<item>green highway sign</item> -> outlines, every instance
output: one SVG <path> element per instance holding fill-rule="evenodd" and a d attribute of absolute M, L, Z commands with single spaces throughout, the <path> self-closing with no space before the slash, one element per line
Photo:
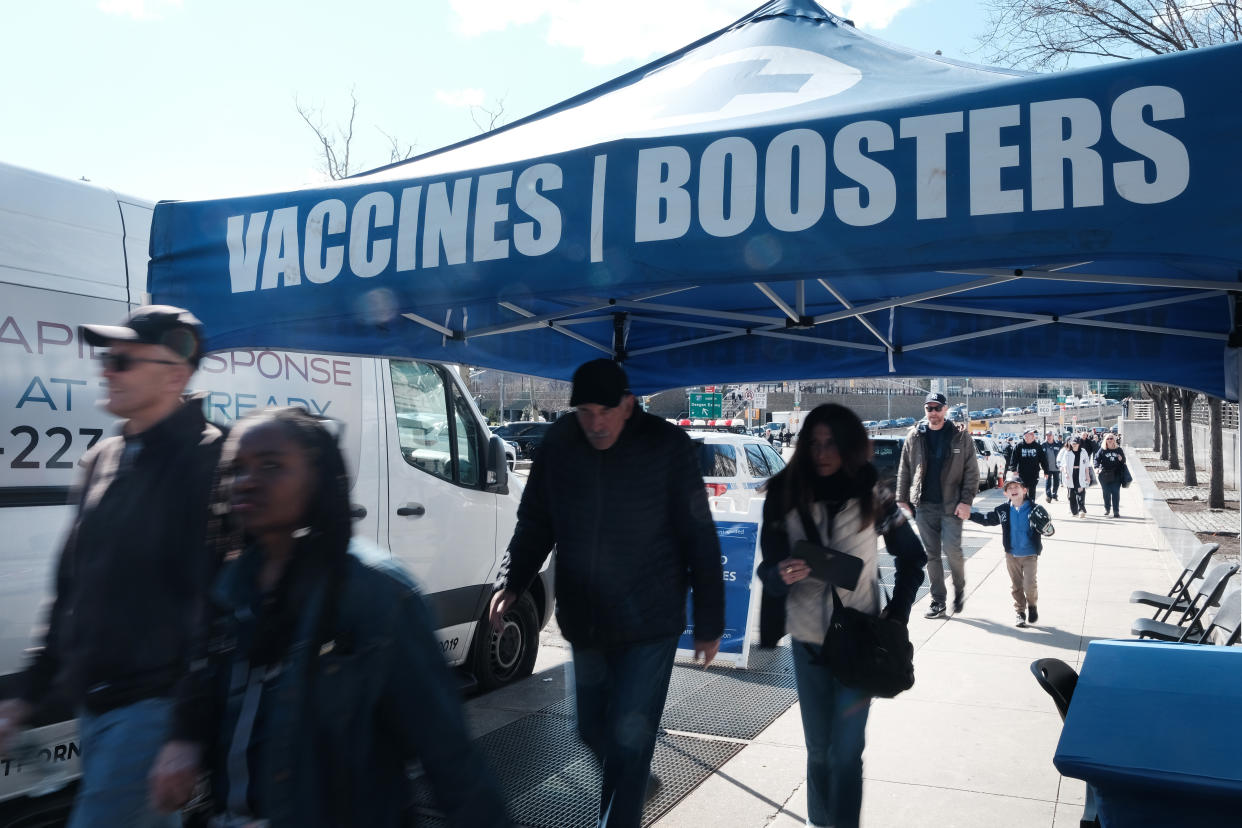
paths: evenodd
<path fill-rule="evenodd" d="M 691 392 L 689 396 L 689 417 L 694 419 L 722 418 L 723 406 L 723 393 L 701 393 Z"/>

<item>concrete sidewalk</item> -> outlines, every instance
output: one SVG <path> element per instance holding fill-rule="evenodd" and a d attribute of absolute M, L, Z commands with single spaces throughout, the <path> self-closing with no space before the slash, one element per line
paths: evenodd
<path fill-rule="evenodd" d="M 1103 518 L 1099 486 L 1088 491 L 1087 518 L 1071 518 L 1065 499 L 1048 504 L 1057 532 L 1045 545 L 1039 572 L 1039 624 L 1017 629 L 999 530 L 967 524 L 966 533 L 988 539 L 967 563 L 968 599 L 962 615 L 933 621 L 922 618 L 928 599 L 916 603 L 909 630 L 916 649 L 916 687 L 896 699 L 873 701 L 868 725 L 862 824 L 866 828 L 1070 828 L 1077 825 L 1086 792 L 1082 781 L 1060 777 L 1051 762 L 1062 724 L 1050 697 L 1037 685 L 1028 665 L 1038 657 L 1057 657 L 1078 668 L 1091 639 L 1128 637 L 1131 621 L 1143 614 L 1126 600 L 1133 589 L 1165 592 L 1182 568 L 1169 551 L 1162 552 L 1153 522 L 1146 517 L 1142 479 L 1121 493 L 1121 519 Z M 805 755 L 799 707 L 795 705 L 657 822 L 658 828 L 720 826 L 792 828 L 805 824 Z M 468 711 L 475 733 L 485 733 L 563 698 L 569 691 L 568 650 L 548 639 L 542 647 L 535 677 L 514 687 L 469 701 Z M 993 490 L 976 499 L 976 510 L 1000 503 L 1001 494 Z"/>

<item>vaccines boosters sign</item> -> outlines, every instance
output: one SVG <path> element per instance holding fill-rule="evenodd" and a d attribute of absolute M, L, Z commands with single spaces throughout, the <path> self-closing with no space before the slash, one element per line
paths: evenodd
<path fill-rule="evenodd" d="M 757 599 L 760 585 L 754 576 L 758 553 L 759 522 L 747 520 L 718 520 L 716 525 L 721 551 L 725 591 L 725 626 L 716 660 L 740 667 L 746 667 L 751 640 L 750 625 L 753 599 Z M 693 594 L 687 600 L 687 626 L 678 644 L 678 658 L 691 658 L 694 650 Z M 752 512 L 756 520 L 761 513 L 763 499 L 755 498 Z"/>

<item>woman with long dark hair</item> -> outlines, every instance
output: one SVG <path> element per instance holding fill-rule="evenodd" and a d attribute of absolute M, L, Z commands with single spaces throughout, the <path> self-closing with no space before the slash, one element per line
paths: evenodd
<path fill-rule="evenodd" d="M 348 480 L 341 453 L 326 423 L 297 408 L 260 411 L 239 421 L 226 443 L 209 530 L 223 564 L 210 596 L 204 653 L 186 684 L 175 718 L 174 741 L 165 747 L 153 773 L 153 799 L 170 808 L 187 799 L 199 750 L 211 780 L 212 826 L 398 826 L 410 802 L 407 763 L 419 759 L 441 807 L 455 826 L 505 826 L 509 823 L 494 779 L 468 738 L 456 686 L 433 638 L 433 623 L 411 579 L 385 559 L 365 563 L 352 553 Z"/>
<path fill-rule="evenodd" d="M 1126 453 L 1119 447 L 1117 436 L 1108 432 L 1104 437 L 1103 445 L 1095 454 L 1094 461 L 1103 494 L 1104 515 L 1109 516 L 1111 510 L 1112 517 L 1119 518 L 1119 500 L 1124 477 L 1128 473 Z"/>
<path fill-rule="evenodd" d="M 761 534 L 762 561 L 757 570 L 764 586 L 760 625 L 761 646 L 773 647 L 787 631 L 790 636 L 807 752 L 807 793 L 809 825 L 848 828 L 858 825 L 862 793 L 862 757 L 870 697 L 835 680 L 831 664 L 822 664 L 822 647 L 834 606 L 833 589 L 842 604 L 874 615 L 882 613 L 906 623 L 926 566 L 925 551 L 888 491 L 877 489 L 877 473 L 871 462 L 870 442 L 861 421 L 849 408 L 828 403 L 812 410 L 804 420 L 791 463 L 767 483 Z M 812 575 L 807 561 L 790 553 L 804 539 L 861 560 L 862 572 L 854 584 L 833 584 Z M 895 588 L 887 607 L 881 607 L 877 549 L 880 537 L 896 560 Z"/>

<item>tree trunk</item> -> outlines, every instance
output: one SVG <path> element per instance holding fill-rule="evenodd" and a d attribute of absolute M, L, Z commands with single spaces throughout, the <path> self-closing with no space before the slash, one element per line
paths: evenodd
<path fill-rule="evenodd" d="M 1184 482 L 1187 487 L 1197 486 L 1197 470 L 1194 456 L 1193 437 L 1193 404 L 1199 392 L 1182 389 L 1177 394 L 1181 407 L 1181 433 L 1183 449 L 1184 471 Z"/>
<path fill-rule="evenodd" d="M 1180 470 L 1181 466 L 1179 458 L 1178 443 L 1176 436 L 1177 431 L 1176 424 L 1176 390 L 1167 387 L 1164 396 L 1167 413 L 1167 425 L 1165 433 L 1165 442 L 1168 448 L 1168 454 L 1169 470 Z"/>
<path fill-rule="evenodd" d="M 1144 383 L 1143 388 L 1153 405 L 1153 451 L 1159 455 L 1161 460 L 1167 460 L 1167 453 L 1166 442 L 1163 438 L 1165 421 L 1162 404 L 1162 393 L 1159 387 Z"/>
<path fill-rule="evenodd" d="M 1215 509 L 1224 508 L 1224 473 L 1223 450 L 1222 403 L 1220 398 L 1209 396 L 1207 400 L 1209 409 L 1210 473 L 1208 507 Z"/>

